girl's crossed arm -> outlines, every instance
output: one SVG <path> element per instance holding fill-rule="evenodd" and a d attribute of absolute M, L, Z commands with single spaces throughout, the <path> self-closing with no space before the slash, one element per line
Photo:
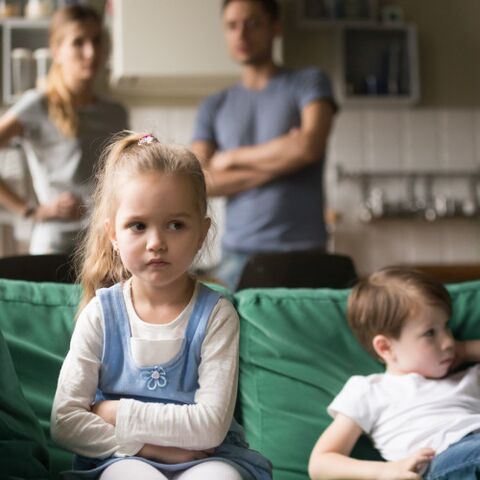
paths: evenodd
<path fill-rule="evenodd" d="M 91 405 L 94 400 L 97 388 L 103 345 L 103 328 L 101 318 L 98 314 L 99 306 L 94 298 L 80 314 L 77 320 L 70 344 L 70 348 L 61 369 L 51 415 L 51 433 L 54 440 L 64 447 L 80 455 L 102 458 L 107 457 L 118 452 L 120 447 L 116 439 L 114 427 L 95 414 L 91 412 Z M 143 444 L 136 444 L 126 446 L 122 453 L 129 454 L 134 454 L 141 448 Z"/>
<path fill-rule="evenodd" d="M 115 426 L 116 437 L 121 444 L 132 442 L 157 445 L 178 447 L 195 450 L 206 450 L 216 447 L 224 440 L 231 423 L 235 404 L 238 378 L 238 353 L 239 331 L 238 317 L 232 305 L 227 300 L 220 300 L 211 315 L 206 336 L 203 343 L 201 354 L 202 358 L 199 370 L 199 387 L 195 396 L 195 403 L 191 405 L 163 404 L 137 401 L 130 399 L 103 402 L 96 407 L 95 411 L 108 422 Z"/>
<path fill-rule="evenodd" d="M 80 455 L 103 458 L 115 454 L 146 456 L 173 463 L 204 457 L 204 451 L 219 445 L 227 433 L 233 414 L 236 396 L 238 360 L 238 318 L 232 305 L 221 300 L 214 311 L 202 350 L 202 363 L 199 370 L 200 378 L 200 388 L 197 393 L 195 405 L 167 405 L 129 400 L 101 402 L 97 408 L 91 409 L 98 383 L 98 377 L 103 347 L 103 327 L 98 312 L 98 305 L 94 299 L 85 309 L 79 317 L 72 337 L 70 350 L 62 367 L 52 411 L 52 436 L 58 443 Z"/>
<path fill-rule="evenodd" d="M 418 468 L 430 461 L 434 454 L 432 449 L 424 448 L 404 460 L 389 462 L 357 460 L 349 456 L 357 440 L 363 432 L 360 426 L 354 421 L 348 417 L 339 413 L 330 425 L 319 438 L 311 454 L 308 469 L 311 480 L 332 479 L 401 480 L 420 480 L 421 476 L 417 472 Z"/>

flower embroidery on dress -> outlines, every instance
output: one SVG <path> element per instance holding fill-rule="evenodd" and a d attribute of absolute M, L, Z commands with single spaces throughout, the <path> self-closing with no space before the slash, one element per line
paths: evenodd
<path fill-rule="evenodd" d="M 147 371 L 149 372 L 144 372 L 143 376 L 147 378 L 147 388 L 150 390 L 154 390 L 157 388 L 161 388 L 165 387 L 167 383 L 167 379 L 165 370 L 161 367 L 154 367 L 153 370 Z"/>

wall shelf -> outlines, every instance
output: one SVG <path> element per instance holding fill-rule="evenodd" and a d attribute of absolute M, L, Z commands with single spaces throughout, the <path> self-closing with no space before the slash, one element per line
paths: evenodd
<path fill-rule="evenodd" d="M 17 98 L 13 93 L 12 78 L 12 70 L 11 53 L 14 48 L 26 48 L 33 51 L 39 48 L 44 48 L 48 46 L 48 37 L 49 19 L 40 19 L 36 20 L 19 17 L 5 19 L 0 21 L 0 28 L 2 32 L 2 95 L 3 103 L 8 104 L 14 103 Z"/>
<path fill-rule="evenodd" d="M 416 27 L 412 24 L 405 24 L 401 19 L 379 22 L 378 5 L 377 0 L 302 0 L 297 3 L 298 26 L 302 29 L 330 30 L 333 34 L 332 38 L 335 55 L 335 69 L 333 77 L 336 96 L 340 104 L 347 106 L 408 106 L 417 103 L 420 98 L 420 86 L 418 60 L 418 44 Z"/>
<path fill-rule="evenodd" d="M 338 164 L 336 170 L 338 182 L 347 181 L 355 182 L 359 185 L 361 193 L 361 201 L 359 209 L 359 217 L 362 222 L 370 222 L 376 220 L 405 218 L 409 219 L 418 218 L 429 221 L 436 221 L 442 219 L 467 218 L 480 218 L 480 198 L 478 189 L 480 185 L 480 170 L 457 170 L 441 171 L 425 170 L 421 171 L 407 170 L 371 171 L 347 171 Z M 453 179 L 462 181 L 466 184 L 465 195 L 461 198 L 450 197 L 441 192 L 435 192 L 435 185 L 439 182 Z M 386 199 L 385 189 L 381 186 L 391 180 L 404 182 L 405 192 L 399 200 Z"/>
<path fill-rule="evenodd" d="M 376 23 L 378 16 L 378 0 L 301 0 L 297 2 L 297 13 L 298 23 L 301 28 L 309 28 L 313 29 L 324 28 L 351 26 L 355 25 L 360 26 L 367 26 Z"/>
<path fill-rule="evenodd" d="M 420 97 L 417 38 L 416 26 L 409 24 L 391 23 L 365 26 L 349 26 L 341 28 L 338 33 L 336 62 L 337 68 L 335 80 L 340 103 L 351 106 L 379 104 L 384 105 L 411 105 L 417 103 Z"/>
<path fill-rule="evenodd" d="M 337 177 L 339 181 L 349 180 L 362 182 L 367 181 L 394 179 L 402 179 L 409 178 L 413 179 L 431 177 L 431 178 L 456 179 L 469 179 L 480 183 L 480 170 L 466 170 L 455 169 L 446 171 L 436 170 L 394 170 L 396 169 L 368 171 L 370 170 L 346 170 L 340 165 L 336 165 L 336 171 Z"/>

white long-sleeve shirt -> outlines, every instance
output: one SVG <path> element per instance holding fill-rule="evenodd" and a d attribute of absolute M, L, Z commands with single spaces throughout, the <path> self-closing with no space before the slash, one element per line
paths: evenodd
<path fill-rule="evenodd" d="M 222 298 L 214 308 L 208 322 L 207 330 L 201 351 L 201 362 L 199 368 L 199 387 L 195 395 L 195 403 L 191 405 L 148 403 L 130 399 L 120 399 L 118 407 L 115 427 L 90 411 L 97 387 L 103 349 L 104 325 L 101 307 L 98 298 L 93 298 L 79 316 L 71 339 L 70 348 L 61 370 L 51 416 L 51 432 L 55 441 L 76 453 L 84 456 L 102 458 L 112 455 L 134 455 L 146 444 L 151 444 L 201 450 L 218 446 L 223 440 L 231 423 L 236 397 L 238 374 L 238 356 L 239 322 L 235 309 L 230 302 Z M 198 292 L 197 287 L 188 305 L 175 320 L 167 324 L 151 324 L 142 321 L 135 312 L 131 296 L 130 282 L 126 282 L 123 291 L 132 333 L 131 342 L 133 356 L 136 364 L 142 366 L 166 363 L 179 352 Z"/>

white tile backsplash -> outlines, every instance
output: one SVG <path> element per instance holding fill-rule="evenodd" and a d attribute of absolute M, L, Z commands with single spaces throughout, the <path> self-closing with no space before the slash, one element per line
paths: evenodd
<path fill-rule="evenodd" d="M 193 126 L 195 118 L 195 110 L 184 108 L 182 109 L 178 109 L 171 111 L 170 120 L 169 131 L 171 138 L 171 140 L 181 144 L 188 145 L 191 141 Z"/>
<path fill-rule="evenodd" d="M 360 273 L 364 274 L 388 264 L 397 263 L 480 263 L 480 222 L 476 220 L 443 220 L 431 223 L 421 220 L 392 220 L 363 224 L 358 219 L 358 208 L 361 198 L 361 190 L 358 185 L 349 181 L 338 182 L 335 165 L 340 164 L 347 170 L 419 170 L 448 171 L 452 169 L 475 169 L 480 163 L 480 110 L 463 109 L 391 109 L 343 110 L 336 119 L 329 143 L 329 151 L 325 177 L 328 207 L 343 213 L 341 221 L 333 230 L 335 250 L 352 256 Z M 152 130 L 165 140 L 188 145 L 191 138 L 196 111 L 196 106 L 138 106 L 131 108 L 132 129 Z M 209 265 L 218 261 L 220 254 L 219 244 L 223 229 L 223 203 L 221 199 L 210 202 L 216 225 L 216 234 L 211 236 L 212 246 L 208 255 L 204 256 L 202 264 Z M 447 179 L 435 183 L 434 192 L 462 198 L 469 194 L 466 181 Z M 404 180 L 384 182 L 382 186 L 389 199 L 402 198 L 407 190 Z M 416 189 L 421 192 L 424 187 L 420 184 Z"/>
<path fill-rule="evenodd" d="M 355 111 L 348 115 L 344 115 L 340 114 L 335 120 L 332 133 L 329 142 L 330 147 L 329 156 L 329 162 L 334 155 L 336 163 L 354 170 L 363 168 L 365 164 L 365 139 L 363 123 L 363 113 L 360 111 Z M 341 133 L 346 131 L 350 133 L 346 136 Z"/>
<path fill-rule="evenodd" d="M 146 107 L 129 108 L 130 116 L 130 121 L 132 130 L 137 131 L 143 131 L 152 132 L 161 137 L 165 136 L 169 122 L 168 109 L 163 109 Z"/>
<path fill-rule="evenodd" d="M 474 146 L 474 152 L 475 164 L 478 169 L 480 166 L 480 111 L 474 111 L 473 116 L 473 124 Z"/>
<path fill-rule="evenodd" d="M 364 131 L 366 146 L 366 167 L 373 171 L 380 169 L 386 171 L 397 170 L 402 166 L 403 150 L 400 114 L 398 110 L 391 111 L 383 110 L 374 110 L 365 113 Z"/>
<path fill-rule="evenodd" d="M 446 170 L 470 170 L 474 168 L 476 164 L 475 157 L 475 150 L 474 112 L 470 111 L 458 111 L 455 110 L 442 112 L 441 135 L 443 139 L 442 146 L 445 150 L 442 156 Z"/>
<path fill-rule="evenodd" d="M 403 163 L 406 169 L 410 169 L 414 170 L 422 168 L 426 170 L 438 168 L 438 122 L 436 112 L 429 110 L 408 110 L 403 116 L 402 128 L 404 132 L 404 155 Z"/>
<path fill-rule="evenodd" d="M 437 171 L 448 172 L 454 170 L 474 171 L 480 163 L 480 114 L 478 110 L 411 109 L 387 111 L 368 111 L 364 113 L 366 156 L 365 167 L 386 171 L 390 170 Z M 441 220 L 431 223 L 420 220 L 383 220 L 363 226 L 355 215 L 344 216 L 345 228 L 337 227 L 335 245 L 345 253 L 352 255 L 360 272 L 365 273 L 387 264 L 402 263 L 480 263 L 480 222 L 476 219 L 463 219 Z M 447 178 L 434 181 L 434 194 L 442 194 L 461 200 L 470 195 L 470 186 L 467 179 Z M 329 202 L 332 208 L 343 210 L 357 210 L 359 192 L 350 181 L 340 187 L 330 186 L 328 191 L 336 190 L 335 202 Z M 350 136 L 352 125 L 355 139 L 358 131 L 354 121 L 344 119 L 337 123 L 336 141 L 332 146 L 331 158 L 337 158 L 334 149 Z M 406 192 L 405 180 L 378 182 L 388 198 L 399 198 Z M 340 114 L 358 119 L 359 113 L 345 111 Z M 347 150 L 343 149 L 342 163 L 349 165 Z M 417 192 L 425 191 L 425 185 L 420 184 L 415 186 Z M 359 242 L 352 242 L 354 232 L 358 232 Z M 342 235 L 346 236 L 346 242 L 342 241 Z M 366 228 L 370 233 L 365 236 Z"/>

